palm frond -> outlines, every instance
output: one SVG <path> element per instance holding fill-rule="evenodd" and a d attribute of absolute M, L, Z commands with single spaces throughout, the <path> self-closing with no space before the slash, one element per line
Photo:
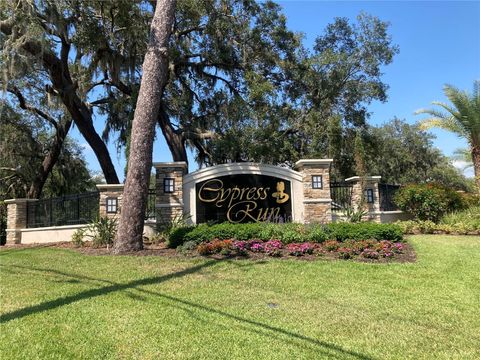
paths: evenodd
<path fill-rule="evenodd" d="M 451 104 L 447 104 L 442 102 L 436 101 L 431 103 L 441 109 L 421 109 L 415 112 L 415 114 L 427 114 L 433 117 L 425 119 L 420 121 L 420 128 L 425 129 L 436 127 L 456 133 L 460 136 L 465 138 L 473 145 L 480 146 L 480 81 L 474 81 L 474 90 L 472 95 L 453 86 L 448 84 L 444 86 L 444 92 Z"/>
<path fill-rule="evenodd" d="M 453 132 L 462 137 L 468 138 L 468 134 L 463 127 L 459 126 L 459 124 L 452 118 L 454 117 L 448 118 L 443 118 L 434 117 L 430 118 L 423 119 L 419 121 L 419 128 L 422 130 L 428 130 L 434 128 L 439 128 L 448 131 Z"/>

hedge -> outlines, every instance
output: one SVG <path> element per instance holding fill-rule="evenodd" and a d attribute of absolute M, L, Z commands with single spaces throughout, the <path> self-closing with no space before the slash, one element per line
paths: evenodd
<path fill-rule="evenodd" d="M 348 240 L 364 240 L 369 239 L 399 241 L 403 240 L 403 234 L 402 230 L 398 225 L 370 223 L 350 223 L 310 224 L 306 225 L 295 223 L 278 224 L 268 223 L 254 223 L 238 224 L 224 223 L 212 225 L 203 224 L 193 227 L 182 227 L 172 230 L 168 238 L 167 246 L 174 248 L 186 242 L 193 242 L 198 244 L 216 239 L 224 240 L 228 239 L 245 240 L 258 239 L 264 241 L 268 241 L 273 239 L 282 241 L 284 244 L 304 242 L 316 242 L 320 243 L 329 240 L 345 241 Z"/>

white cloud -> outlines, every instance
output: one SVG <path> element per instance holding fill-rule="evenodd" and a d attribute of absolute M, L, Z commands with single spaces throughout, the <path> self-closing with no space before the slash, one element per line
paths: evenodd
<path fill-rule="evenodd" d="M 472 166 L 467 166 L 470 165 L 471 165 L 471 163 L 461 160 L 453 160 L 451 164 L 460 170 L 461 170 L 466 177 L 474 177 L 474 171 Z"/>

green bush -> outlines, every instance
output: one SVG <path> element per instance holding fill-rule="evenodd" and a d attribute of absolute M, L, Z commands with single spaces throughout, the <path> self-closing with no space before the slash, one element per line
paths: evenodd
<path fill-rule="evenodd" d="M 192 242 L 198 244 L 211 241 L 215 239 L 222 240 L 234 239 L 237 240 L 245 240 L 258 239 L 263 241 L 278 240 L 285 244 L 307 242 L 316 242 L 320 243 L 329 240 L 345 241 L 348 240 L 362 240 L 369 239 L 399 241 L 404 237 L 401 229 L 398 225 L 388 224 L 365 223 L 334 223 L 326 225 L 317 224 L 313 225 L 306 225 L 294 223 L 283 224 L 263 223 L 236 224 L 226 223 L 211 225 L 203 224 L 193 227 L 188 227 L 178 228 L 172 231 L 167 242 L 167 246 L 171 248 L 175 248 L 186 242 Z"/>
<path fill-rule="evenodd" d="M 172 229 L 168 235 L 168 238 L 166 242 L 167 247 L 171 248 L 175 248 L 181 245 L 186 241 L 190 240 L 186 240 L 187 236 L 194 230 L 195 230 L 195 227 L 191 226 L 187 226 L 185 227 L 179 227 Z"/>
<path fill-rule="evenodd" d="M 84 244 L 85 230 L 87 229 L 83 228 L 79 228 L 81 229 L 77 229 L 72 235 L 71 240 L 74 246 L 78 247 L 82 247 Z"/>
<path fill-rule="evenodd" d="M 448 225 L 453 226 L 457 226 L 461 224 L 468 228 L 472 230 L 470 231 L 480 230 L 480 207 L 478 204 L 477 206 L 473 206 L 461 211 L 454 212 L 446 215 L 441 219 L 440 224 Z"/>
<path fill-rule="evenodd" d="M 92 239 L 92 243 L 94 247 L 108 246 L 113 245 L 117 230 L 117 220 L 104 217 L 99 217 L 93 222 L 88 225 L 86 229 L 86 235 Z"/>
<path fill-rule="evenodd" d="M 400 209 L 412 215 L 417 220 L 438 222 L 441 217 L 446 213 L 458 210 L 466 207 L 466 203 L 463 199 L 461 195 L 454 191 L 435 184 L 412 184 L 401 188 L 396 194 L 394 200 Z"/>
<path fill-rule="evenodd" d="M 365 240 L 369 239 L 382 240 L 401 241 L 403 238 L 403 232 L 401 228 L 394 224 L 383 224 L 365 222 L 361 223 L 333 223 L 326 225 L 327 233 L 329 239 L 338 241 L 357 240 Z"/>
<path fill-rule="evenodd" d="M 396 223 L 402 230 L 405 234 L 431 234 L 435 233 L 456 234 L 480 234 L 480 206 L 474 206 L 467 209 L 450 213 L 442 217 L 438 224 L 436 224 L 429 220 L 425 221 L 416 220 L 406 221 L 400 221 Z"/>

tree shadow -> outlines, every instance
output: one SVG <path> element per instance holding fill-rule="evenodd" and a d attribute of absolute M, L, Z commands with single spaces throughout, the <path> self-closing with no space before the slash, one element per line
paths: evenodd
<path fill-rule="evenodd" d="M 138 286 L 158 284 L 169 280 L 182 277 L 193 273 L 218 263 L 218 260 L 212 260 L 196 266 L 195 266 L 176 272 L 165 275 L 145 278 L 121 284 L 115 283 L 102 287 L 88 290 L 72 295 L 41 303 L 36 305 L 30 306 L 24 308 L 0 315 L 0 323 L 5 323 L 15 319 L 19 319 L 32 314 L 50 310 L 79 301 L 105 295 L 114 292 L 136 288 Z"/>
<path fill-rule="evenodd" d="M 72 295 L 45 302 L 0 315 L 0 323 L 6 323 L 12 320 L 22 318 L 34 314 L 50 310 L 79 301 L 109 294 L 113 292 L 135 290 L 141 293 L 156 296 L 171 302 L 175 307 L 184 311 L 200 321 L 207 322 L 199 317 L 194 310 L 200 311 L 239 322 L 241 329 L 267 337 L 272 338 L 303 348 L 308 347 L 329 358 L 343 358 L 348 357 L 365 360 L 371 360 L 375 358 L 351 350 L 345 349 L 338 345 L 307 336 L 293 331 L 246 318 L 217 309 L 162 293 L 145 289 L 139 287 L 147 285 L 153 285 L 192 274 L 218 263 L 223 260 L 211 260 L 204 263 L 179 271 L 164 275 L 140 279 L 121 284 L 102 279 L 69 273 L 50 269 L 13 265 L 9 267 L 13 267 L 54 274 L 70 278 L 66 283 L 76 283 L 71 280 L 102 283 L 107 285 L 102 287 L 88 290 Z M 126 294 L 133 299 L 139 301 L 145 301 L 144 297 L 132 294 Z M 242 268 L 244 264 L 235 264 Z"/>
<path fill-rule="evenodd" d="M 373 360 L 374 358 L 357 352 L 345 349 L 337 345 L 306 336 L 289 330 L 245 318 L 220 310 L 169 295 L 149 290 L 136 288 L 137 291 L 156 296 L 184 306 L 177 305 L 178 308 L 191 313 L 185 306 L 237 321 L 243 324 L 242 328 L 248 331 L 256 333 L 269 338 L 275 338 L 303 348 L 306 345 L 310 345 L 313 349 L 326 355 L 330 358 L 342 358 L 346 355 L 359 359 L 366 360 Z"/>

